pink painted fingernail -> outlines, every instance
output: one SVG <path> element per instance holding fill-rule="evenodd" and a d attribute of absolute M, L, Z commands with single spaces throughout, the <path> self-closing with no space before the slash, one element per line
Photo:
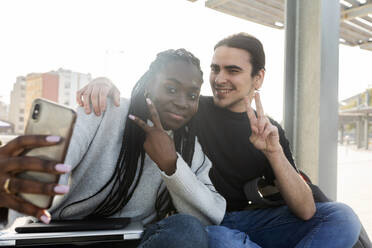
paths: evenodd
<path fill-rule="evenodd" d="M 149 104 L 152 104 L 152 102 L 150 98 L 146 98 L 146 102 Z"/>
<path fill-rule="evenodd" d="M 135 120 L 135 117 L 134 116 L 130 114 L 128 117 L 129 118 L 132 120 Z"/>
<path fill-rule="evenodd" d="M 71 166 L 66 164 L 56 164 L 55 167 L 56 171 L 63 172 L 70 172 L 71 170 Z"/>
<path fill-rule="evenodd" d="M 51 219 L 50 214 L 49 216 L 47 215 L 42 215 L 40 218 L 41 221 L 46 224 L 49 224 Z"/>
<path fill-rule="evenodd" d="M 61 137 L 57 136 L 47 136 L 46 139 L 48 142 L 53 142 L 51 143 L 58 142 L 61 140 Z"/>
<path fill-rule="evenodd" d="M 66 185 L 58 185 L 54 187 L 54 192 L 57 193 L 61 194 L 65 194 L 69 191 L 69 187 Z"/>

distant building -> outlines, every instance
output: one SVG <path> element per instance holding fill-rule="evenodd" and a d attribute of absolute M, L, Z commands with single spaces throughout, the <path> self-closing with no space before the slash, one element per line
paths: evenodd
<path fill-rule="evenodd" d="M 5 121 L 0 120 L 0 133 L 3 134 L 10 134 L 14 133 L 14 125 L 12 123 Z M 1 145 L 2 143 L 3 145 L 3 142 L 4 141 L 0 140 L 0 147 Z M 5 145 L 5 140 L 4 142 Z"/>
<path fill-rule="evenodd" d="M 10 122 L 14 124 L 15 133 L 19 134 L 23 133 L 25 126 L 27 122 L 33 100 L 37 98 L 44 98 L 73 108 L 77 108 L 76 95 L 76 91 L 88 84 L 91 79 L 91 75 L 67 70 L 61 68 L 57 71 L 52 71 L 44 73 L 31 73 L 24 77 L 17 77 L 17 80 L 13 87 L 11 94 L 11 101 L 9 115 Z"/>
<path fill-rule="evenodd" d="M 63 104 L 75 109 L 77 107 L 76 96 L 76 92 L 87 84 L 91 81 L 91 75 L 77 72 L 74 72 L 70 70 L 66 70 L 61 68 L 56 72 L 59 76 L 59 86 L 58 103 Z"/>
<path fill-rule="evenodd" d="M 2 101 L 1 102 L 1 98 L 0 101 L 0 133 L 12 133 L 14 126 L 6 120 L 8 120 L 8 105 Z"/>
<path fill-rule="evenodd" d="M 8 119 L 14 126 L 14 132 L 17 134 L 21 134 L 24 132 L 24 128 L 25 122 L 24 123 L 25 113 L 25 109 L 26 87 L 26 78 L 22 76 L 18 77 L 17 77 L 16 83 L 13 86 L 13 90 L 11 91 L 10 102 Z"/>
<path fill-rule="evenodd" d="M 0 120 L 7 121 L 8 119 L 8 105 L 2 101 L 0 99 Z"/>
<path fill-rule="evenodd" d="M 340 107 L 340 111 L 354 111 L 354 112 L 361 109 L 361 108 L 372 107 L 372 88 L 369 88 L 365 90 L 365 91 L 348 98 L 342 101 L 341 102 Z"/>
<path fill-rule="evenodd" d="M 370 141 L 370 138 L 372 138 L 371 129 L 372 131 L 372 88 L 365 89 L 365 91 L 351 97 L 342 101 L 341 101 L 339 109 L 339 137 L 340 143 L 344 144 L 344 136 L 347 136 L 353 140 L 356 144 L 357 148 L 361 148 L 368 149 Z"/>
<path fill-rule="evenodd" d="M 24 118 L 25 122 L 27 122 L 33 100 L 37 98 L 44 98 L 58 103 L 59 75 L 55 72 L 49 72 L 47 73 L 31 73 L 26 76 L 26 88 L 25 109 Z"/>

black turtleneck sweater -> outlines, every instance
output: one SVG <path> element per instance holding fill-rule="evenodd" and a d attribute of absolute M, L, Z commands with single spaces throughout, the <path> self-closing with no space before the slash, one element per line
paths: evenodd
<path fill-rule="evenodd" d="M 244 209 L 247 205 L 247 201 L 243 191 L 243 187 L 246 182 L 255 178 L 263 176 L 272 183 L 275 177 L 270 165 L 263 153 L 256 149 L 249 140 L 251 133 L 250 124 L 246 113 L 237 113 L 215 106 L 212 97 L 201 96 L 200 99 L 198 112 L 195 116 L 197 137 L 204 151 L 211 161 L 213 165 L 210 171 L 210 177 L 215 187 L 222 196 L 224 196 L 227 202 L 227 211 L 238 211 Z M 271 119 L 269 120 L 278 128 L 280 139 L 280 143 L 287 158 L 294 168 L 296 168 L 290 149 L 288 141 L 285 136 L 284 131 L 278 123 Z"/>

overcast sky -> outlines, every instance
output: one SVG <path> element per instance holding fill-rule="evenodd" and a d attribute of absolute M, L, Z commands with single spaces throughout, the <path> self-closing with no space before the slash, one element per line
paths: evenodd
<path fill-rule="evenodd" d="M 267 58 L 266 73 L 262 95 L 265 111 L 279 121 L 282 119 L 282 99 L 284 56 L 284 31 L 266 27 L 217 12 L 204 7 L 204 1 L 200 0 L 194 3 L 184 0 L 143 0 L 125 1 L 101 0 L 0 0 L 0 95 L 5 102 L 9 102 L 9 95 L 17 76 L 24 76 L 32 72 L 45 72 L 62 68 L 85 73 L 91 73 L 93 77 L 105 75 L 111 78 L 118 86 L 124 96 L 129 96 L 132 86 L 145 71 L 157 52 L 167 49 L 185 47 L 201 59 L 205 77 L 202 94 L 211 95 L 208 81 L 209 67 L 214 45 L 217 41 L 231 34 L 239 32 L 247 32 L 254 35 L 263 42 Z M 372 82 L 372 53 L 358 48 L 352 48 L 340 45 L 339 99 L 343 99 L 365 90 Z"/>

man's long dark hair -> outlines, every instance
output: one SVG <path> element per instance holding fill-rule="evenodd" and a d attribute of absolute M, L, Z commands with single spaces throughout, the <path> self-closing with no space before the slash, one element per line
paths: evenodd
<path fill-rule="evenodd" d="M 144 165 L 145 153 L 143 146 L 146 136 L 145 132 L 132 121 L 127 118 L 122 140 L 122 144 L 116 164 L 115 170 L 109 181 L 95 194 L 83 200 L 73 203 L 74 204 L 90 199 L 104 190 L 111 185 L 113 185 L 106 197 L 89 216 L 92 217 L 107 217 L 113 215 L 125 207 L 133 194 L 138 184 L 141 177 Z M 154 81 L 158 73 L 163 71 L 167 64 L 178 60 L 185 61 L 197 67 L 200 72 L 202 78 L 203 73 L 200 67 L 200 61 L 191 53 L 183 49 L 179 49 L 175 50 L 171 49 L 159 53 L 156 58 L 151 64 L 148 70 L 135 85 L 132 91 L 128 115 L 131 114 L 146 121 L 150 116 L 145 100 L 145 96 L 148 85 Z M 176 149 L 182 156 L 189 166 L 191 166 L 194 151 L 195 139 L 195 133 L 192 127 L 192 120 L 187 125 L 179 129 L 174 132 L 174 140 Z M 162 192 L 158 192 L 158 197 L 155 206 L 158 215 L 158 219 L 162 219 L 168 212 L 172 210 L 172 204 L 170 200 L 168 191 L 166 189 Z M 71 204 L 65 207 L 73 205 Z"/>

